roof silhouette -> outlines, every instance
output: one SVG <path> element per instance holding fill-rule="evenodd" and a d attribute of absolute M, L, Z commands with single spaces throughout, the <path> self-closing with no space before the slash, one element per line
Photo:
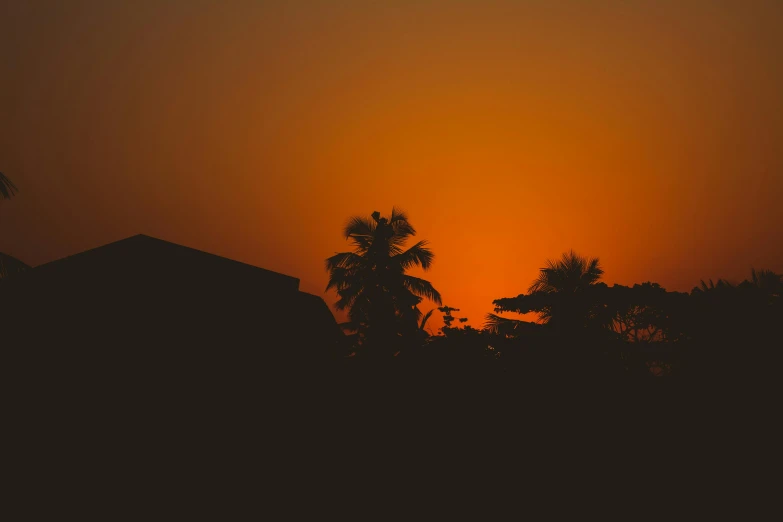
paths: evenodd
<path fill-rule="evenodd" d="M 4 253 L 0 252 L 0 277 L 16 273 L 30 268 L 28 265 L 14 257 Z"/>
<path fill-rule="evenodd" d="M 169 440 L 184 448 L 196 435 L 203 440 L 203 447 L 192 452 L 194 464 L 205 448 L 231 448 L 246 428 L 232 423 L 245 420 L 262 425 L 276 406 L 308 386 L 314 387 L 340 351 L 343 335 L 326 303 L 320 297 L 298 291 L 299 279 L 144 235 L 137 235 L 35 267 L 0 280 L 0 313 L 3 317 L 3 367 L 9 370 L 3 384 L 13 392 L 11 402 L 25 414 L 25 430 L 36 422 L 34 432 L 44 434 L 41 445 L 67 452 L 74 448 L 82 466 L 82 455 L 96 450 L 112 465 L 128 454 L 135 463 L 142 454 L 154 464 L 170 460 Z M 124 478 L 131 464 L 115 466 Z M 271 421 L 268 431 L 280 429 Z"/>
<path fill-rule="evenodd" d="M 92 350 L 101 355 L 113 350 L 152 353 L 159 361 L 162 353 L 179 352 L 178 358 L 193 357 L 200 353 L 206 358 L 213 357 L 216 350 L 231 352 L 264 352 L 264 358 L 291 359 L 323 358 L 344 337 L 323 298 L 298 291 L 300 279 L 145 235 L 136 235 L 44 264 L 3 279 L 0 302 L 8 335 L 8 346 L 30 347 L 36 350 Z"/>
<path fill-rule="evenodd" d="M 114 269 L 155 270 L 156 265 L 160 271 L 180 265 L 181 269 L 199 268 L 226 271 L 230 271 L 238 276 L 264 280 L 265 283 L 281 290 L 297 291 L 299 287 L 299 279 L 259 267 L 142 234 L 133 236 L 94 248 L 37 266 L 32 271 L 37 275 L 46 275 L 63 271 L 110 271 Z"/>

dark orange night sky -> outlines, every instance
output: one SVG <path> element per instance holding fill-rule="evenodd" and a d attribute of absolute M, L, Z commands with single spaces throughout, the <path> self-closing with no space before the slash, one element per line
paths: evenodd
<path fill-rule="evenodd" d="M 0 0 L 0 169 L 20 187 L 16 198 L 0 203 L 0 250 L 35 265 L 141 232 L 299 277 L 304 290 L 320 294 L 327 280 L 323 259 L 348 247 L 340 232 L 348 216 L 402 207 L 437 255 L 427 278 L 478 327 L 494 299 L 524 292 L 545 260 L 570 248 L 602 258 L 608 283 L 658 282 L 672 290 L 689 290 L 702 278 L 743 279 L 753 267 L 783 271 L 783 1 L 390 1 L 45 1 Z"/>

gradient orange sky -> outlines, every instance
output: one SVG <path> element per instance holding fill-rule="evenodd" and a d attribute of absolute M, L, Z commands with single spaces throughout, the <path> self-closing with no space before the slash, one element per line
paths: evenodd
<path fill-rule="evenodd" d="M 783 1 L 386 1 L 45 1 L 0 0 L 0 167 L 21 189 L 15 200 L 0 202 L 0 250 L 36 265 L 140 232 L 299 277 L 302 290 L 321 294 L 327 279 L 323 259 L 348 247 L 340 232 L 348 216 L 404 207 L 422 239 L 429 239 L 437 259 L 427 278 L 477 327 L 495 299 L 524 292 L 544 261 L 570 248 L 602 259 L 608 283 L 658 282 L 670 290 L 690 290 L 702 278 L 741 280 L 754 267 L 783 271 Z"/>

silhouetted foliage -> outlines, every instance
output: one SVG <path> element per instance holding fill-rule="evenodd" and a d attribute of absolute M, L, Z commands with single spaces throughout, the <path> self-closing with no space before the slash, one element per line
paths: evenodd
<path fill-rule="evenodd" d="M 764 367 L 756 361 L 765 360 L 767 365 L 777 358 L 776 351 L 766 348 L 776 335 L 773 324 L 783 324 L 781 305 L 781 276 L 768 270 L 752 271 L 751 278 L 736 286 L 724 280 L 704 281 L 690 293 L 669 292 L 655 283 L 649 282 L 628 287 L 620 285 L 609 286 L 599 281 L 602 271 L 597 259 L 587 259 L 570 252 L 557 261 L 550 261 L 531 286 L 528 294 L 494 300 L 496 313 L 537 313 L 545 336 L 532 336 L 534 323 L 488 314 L 485 326 L 487 330 L 526 347 L 545 346 L 545 352 L 565 354 L 569 362 L 576 361 L 579 367 L 601 372 L 617 372 L 640 376 L 661 375 L 738 376 L 743 373 L 756 374 Z"/>
<path fill-rule="evenodd" d="M 736 285 L 720 280 L 716 283 L 702 284 L 691 292 L 687 315 L 687 327 L 692 341 L 686 360 L 685 368 L 689 373 L 704 377 L 742 379 L 752 379 L 769 373 L 780 364 L 780 326 L 783 322 L 783 303 L 781 297 L 783 282 L 780 275 L 767 270 L 752 270 L 751 277 Z"/>
<path fill-rule="evenodd" d="M 326 269 L 330 272 L 327 290 L 336 289 L 339 298 L 335 305 L 337 310 L 348 310 L 349 321 L 342 326 L 357 333 L 356 342 L 362 354 L 384 357 L 394 355 L 407 346 L 415 345 L 422 329 L 419 324 L 422 313 L 417 306 L 425 297 L 441 305 L 441 296 L 430 282 L 405 273 L 411 268 L 418 267 L 429 270 L 434 257 L 426 241 L 420 241 L 406 249 L 404 244 L 416 233 L 404 212 L 394 208 L 389 218 L 383 217 L 376 210 L 370 218 L 352 217 L 345 226 L 344 235 L 354 246 L 353 252 L 338 253 L 326 260 Z"/>
<path fill-rule="evenodd" d="M 427 337 L 421 349 L 413 351 L 405 358 L 423 362 L 443 364 L 479 362 L 488 360 L 500 354 L 491 344 L 492 334 L 485 330 L 479 330 L 467 325 L 468 318 L 464 317 L 458 318 L 452 315 L 460 309 L 449 306 L 441 306 L 437 310 L 442 313 L 444 325 L 437 335 Z M 458 325 L 451 325 L 456 321 Z"/>
<path fill-rule="evenodd" d="M 596 304 L 593 288 L 598 282 L 603 274 L 598 258 L 588 258 L 580 256 L 573 251 L 568 251 L 558 260 L 547 260 L 547 266 L 541 269 L 538 277 L 531 285 L 528 291 L 540 301 L 535 305 L 543 323 L 565 330 L 586 326 L 588 321 L 596 317 Z"/>
<path fill-rule="evenodd" d="M 459 311 L 459 309 L 447 306 L 443 306 L 438 308 L 439 311 L 443 313 L 443 320 L 447 328 L 451 327 L 451 323 L 456 319 L 452 314 L 452 312 Z"/>
<path fill-rule="evenodd" d="M 14 196 L 18 190 L 14 183 L 0 171 L 0 199 L 8 199 Z"/>

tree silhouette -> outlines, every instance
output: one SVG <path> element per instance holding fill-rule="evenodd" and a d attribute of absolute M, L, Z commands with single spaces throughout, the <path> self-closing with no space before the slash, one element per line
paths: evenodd
<path fill-rule="evenodd" d="M 438 308 L 439 311 L 443 313 L 443 319 L 446 328 L 450 328 L 452 323 L 456 318 L 451 313 L 459 310 L 460 309 L 447 306 L 443 306 Z"/>
<path fill-rule="evenodd" d="M 680 340 L 683 336 L 682 311 L 683 299 L 687 294 L 667 291 L 657 283 L 646 282 L 629 287 L 618 285 L 604 288 L 600 302 L 606 306 L 607 313 L 612 315 L 612 321 L 608 326 L 626 342 L 639 343 L 657 343 Z"/>
<path fill-rule="evenodd" d="M 565 253 L 557 260 L 547 260 L 546 266 L 540 269 L 539 275 L 530 286 L 528 295 L 521 294 L 515 298 L 495 299 L 496 312 L 511 311 L 522 313 L 537 312 L 542 323 L 547 324 L 564 331 L 586 326 L 596 320 L 606 322 L 605 318 L 596 307 L 596 288 L 603 273 L 598 258 L 589 258 L 581 256 L 572 250 Z M 487 318 L 488 324 L 493 327 L 504 326 L 505 328 L 514 327 L 512 323 L 491 314 Z"/>
<path fill-rule="evenodd" d="M 528 322 L 504 317 L 490 313 L 485 316 L 485 322 L 483 326 L 485 330 L 491 333 L 505 337 L 516 337 L 523 327 Z M 497 311 L 513 311 L 511 310 L 501 310 L 496 308 Z"/>
<path fill-rule="evenodd" d="M 579 293 L 598 282 L 604 273 L 598 258 L 592 258 L 582 257 L 572 250 L 563 254 L 560 260 L 547 260 L 547 266 L 541 269 L 539 275 L 529 288 L 529 293 L 537 292 L 567 294 Z"/>
<path fill-rule="evenodd" d="M 427 270 L 431 267 L 434 256 L 425 241 L 419 241 L 409 248 L 404 248 L 408 239 L 416 234 L 405 213 L 394 207 L 390 217 L 383 217 L 376 211 L 369 217 L 351 217 L 345 227 L 344 236 L 355 247 L 352 252 L 338 253 L 326 260 L 326 268 L 330 274 L 327 289 L 336 289 L 339 298 L 335 304 L 337 310 L 349 310 L 349 320 L 343 327 L 357 332 L 363 353 L 384 356 L 398 352 L 406 343 L 419 338 L 419 320 L 422 315 L 418 305 L 424 297 L 441 305 L 441 296 L 429 281 L 406 274 L 407 270 L 417 266 Z"/>
<path fill-rule="evenodd" d="M 780 367 L 779 343 L 779 325 L 783 323 L 783 280 L 780 275 L 768 270 L 752 270 L 751 277 L 735 285 L 722 280 L 705 282 L 691 291 L 688 312 L 688 328 L 692 342 L 686 363 L 688 372 L 704 376 L 731 378 L 737 381 L 757 382 L 771 377 L 771 369 Z"/>

